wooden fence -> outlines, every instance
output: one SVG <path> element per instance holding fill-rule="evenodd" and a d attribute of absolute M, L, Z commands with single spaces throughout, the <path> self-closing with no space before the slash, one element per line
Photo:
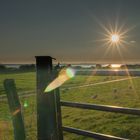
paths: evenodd
<path fill-rule="evenodd" d="M 131 108 L 127 108 L 115 106 L 102 105 L 92 104 L 79 103 L 63 101 L 60 101 L 59 89 L 56 89 L 46 94 L 44 92 L 45 87 L 57 76 L 57 70 L 54 70 L 53 67 L 52 62 L 53 58 L 48 56 L 38 56 L 36 57 L 37 89 L 37 139 L 40 140 L 63 140 L 63 131 L 70 132 L 68 133 L 73 133 L 84 136 L 99 140 L 127 140 L 124 138 L 122 138 L 99 133 L 93 132 L 88 131 L 70 127 L 68 126 L 62 126 L 61 107 L 62 106 L 68 107 L 72 107 L 84 109 L 94 110 L 111 112 L 127 114 L 136 115 L 140 115 L 140 109 Z M 4 83 L 8 99 L 8 101 L 11 113 L 15 113 L 13 120 L 14 132 L 15 140 L 19 140 L 20 136 L 20 140 L 24 140 L 26 139 L 25 134 L 25 130 L 21 112 L 20 103 L 16 92 L 16 88 L 13 80 L 9 79 L 6 79 Z"/>

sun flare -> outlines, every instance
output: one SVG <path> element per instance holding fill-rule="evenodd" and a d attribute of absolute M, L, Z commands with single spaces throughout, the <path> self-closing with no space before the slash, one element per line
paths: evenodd
<path fill-rule="evenodd" d="M 111 47 L 111 46 L 115 46 L 119 47 L 125 45 L 123 44 L 127 44 L 126 40 L 125 42 L 126 36 L 123 32 L 119 31 L 111 31 L 107 30 L 109 31 L 105 34 L 104 43 L 104 44 Z"/>
<path fill-rule="evenodd" d="M 111 68 L 115 68 L 114 69 L 122 67 L 121 66 L 121 64 L 111 64 Z"/>
<path fill-rule="evenodd" d="M 119 38 L 120 38 L 118 34 L 112 34 L 111 37 L 111 41 L 115 43 L 118 43 L 119 42 Z"/>
<path fill-rule="evenodd" d="M 128 37 L 128 32 L 132 30 L 135 27 L 131 27 L 129 28 L 125 26 L 127 25 L 123 24 L 121 25 L 120 23 L 120 26 L 118 22 L 117 22 L 113 24 L 110 24 L 110 23 L 107 25 L 101 24 L 103 23 L 98 22 L 100 26 L 101 26 L 103 30 L 100 32 L 99 32 L 102 37 L 100 38 L 103 38 L 96 41 L 102 42 L 102 45 L 105 46 L 113 48 L 111 47 L 116 46 L 118 47 L 116 48 L 119 48 L 125 46 L 130 45 L 128 40 L 129 36 Z"/>

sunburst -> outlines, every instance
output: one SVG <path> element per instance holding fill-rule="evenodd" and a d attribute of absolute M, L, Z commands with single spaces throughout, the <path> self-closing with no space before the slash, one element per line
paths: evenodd
<path fill-rule="evenodd" d="M 101 24 L 100 25 L 103 29 L 105 31 L 102 31 L 103 38 L 97 41 L 102 42 L 103 42 L 104 47 L 105 46 L 110 46 L 108 47 L 115 46 L 122 46 L 129 45 L 129 41 L 127 41 L 129 37 L 128 34 L 128 32 L 134 28 L 135 27 L 129 28 L 125 28 L 124 25 L 120 25 L 120 28 L 118 24 L 115 24 L 114 26 L 110 24 L 109 25 L 107 28 L 105 25 Z"/>
<path fill-rule="evenodd" d="M 117 43 L 118 43 L 120 39 L 120 36 L 117 34 L 112 34 L 110 40 L 112 41 L 110 42 Z"/>
<path fill-rule="evenodd" d="M 131 30 L 135 28 L 135 26 L 132 26 L 128 28 L 125 23 L 123 24 L 119 24 L 119 21 L 114 21 L 114 25 L 113 23 L 112 25 L 110 21 L 108 24 L 101 24 L 103 23 L 98 20 L 97 21 L 98 23 L 102 29 L 100 32 L 97 32 L 101 35 L 99 36 L 101 37 L 97 36 L 101 39 L 95 40 L 94 41 L 94 42 L 98 42 L 100 46 L 106 47 L 106 48 L 103 55 L 101 57 L 103 58 L 107 56 L 107 55 L 111 53 L 112 54 L 116 52 L 117 54 L 118 52 L 122 61 L 124 60 L 122 52 L 122 49 L 124 52 L 124 50 L 126 51 L 127 50 L 127 46 L 130 46 L 130 40 L 129 42 L 130 37 L 131 36 L 127 34 L 131 31 Z"/>

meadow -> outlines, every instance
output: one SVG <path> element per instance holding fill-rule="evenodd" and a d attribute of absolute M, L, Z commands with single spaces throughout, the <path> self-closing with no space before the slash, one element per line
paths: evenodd
<path fill-rule="evenodd" d="M 104 76 L 82 75 L 76 75 L 75 77 L 68 81 L 61 87 L 60 86 L 61 100 L 78 102 L 109 105 L 136 108 L 140 108 L 140 77 L 136 78 L 124 76 Z M 69 126 L 87 130 L 102 133 L 113 135 L 126 138 L 133 140 L 140 140 L 140 117 L 138 116 L 126 115 L 118 113 L 113 113 L 97 111 L 86 110 L 78 109 L 74 108 L 62 107 L 62 111 L 63 123 L 64 126 Z M 36 96 L 23 97 L 20 97 L 26 130 L 27 140 L 36 140 Z M 4 96 L 5 92 L 3 86 L 3 80 L 7 78 L 9 79 L 13 78 L 15 81 L 17 89 L 19 95 L 24 93 L 24 91 L 27 95 L 29 90 L 35 92 L 36 88 L 36 79 L 35 72 L 26 72 L 28 73 L 8 74 L 0 74 L 0 94 Z M 8 104 L 6 99 L 0 101 L 0 140 L 13 140 L 12 118 L 9 112 Z M 92 139 L 64 132 L 64 140 L 90 140 Z M 70 87 L 88 84 L 100 83 L 102 82 L 103 84 L 95 85 L 84 87 L 70 88 Z M 108 83 L 104 83 L 103 82 L 119 79 L 123 79 L 125 78 L 129 78 L 125 80 Z"/>

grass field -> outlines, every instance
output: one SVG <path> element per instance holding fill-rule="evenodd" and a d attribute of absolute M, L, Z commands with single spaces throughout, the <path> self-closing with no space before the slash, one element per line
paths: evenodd
<path fill-rule="evenodd" d="M 71 89 L 67 89 L 70 87 L 92 83 L 106 82 L 111 80 L 127 78 L 126 76 L 91 76 L 77 75 L 72 79 L 65 83 L 61 88 L 61 99 L 64 100 L 76 102 L 92 103 L 97 104 L 112 105 L 119 106 L 140 108 L 140 78 L 129 79 L 122 81 L 115 82 L 102 84 L 98 85 L 79 88 Z M 140 116 L 125 115 L 113 113 L 109 113 L 98 111 L 91 111 L 79 109 L 70 108 L 66 107 L 62 107 L 63 125 L 65 125 L 87 130 L 94 131 L 100 133 L 110 134 L 116 136 L 128 138 L 132 140 L 140 140 Z M 36 140 L 36 96 L 31 96 L 27 98 L 20 98 L 23 109 L 24 118 L 26 130 L 27 140 Z M 35 74 L 33 71 L 32 73 L 6 74 L 0 74 L 0 94 L 5 94 L 3 87 L 3 80 L 7 78 L 14 78 L 16 83 L 17 89 L 19 94 L 24 91 L 35 91 L 35 87 L 36 83 Z M 0 101 L 0 140 L 13 140 L 13 134 L 11 117 L 9 111 L 6 99 L 2 101 Z M 90 140 L 90 138 L 86 138 L 81 136 L 76 135 L 67 133 L 64 133 L 64 140 Z M 25 102 L 28 103 L 28 107 L 24 107 Z"/>

